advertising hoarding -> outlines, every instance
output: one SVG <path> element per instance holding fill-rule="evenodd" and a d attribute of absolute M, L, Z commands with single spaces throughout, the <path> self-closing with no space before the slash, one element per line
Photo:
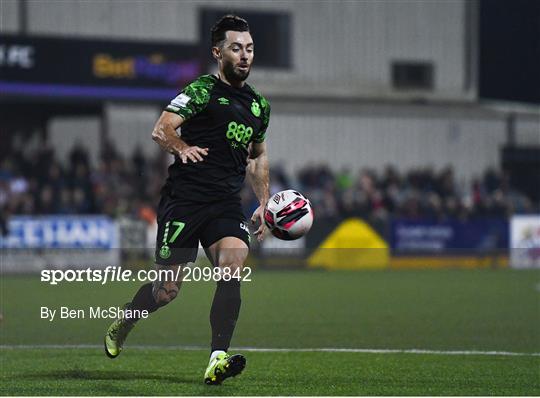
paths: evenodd
<path fill-rule="evenodd" d="M 540 215 L 518 215 L 512 217 L 510 229 L 510 263 L 513 268 L 540 268 Z"/>
<path fill-rule="evenodd" d="M 182 87 L 202 73 L 199 51 L 197 45 L 154 42 L 145 42 L 75 39 L 32 36 L 25 37 L 10 35 L 0 35 L 0 92 L 5 95 L 48 97 L 68 97 L 102 99 L 157 100 L 167 100 L 175 96 Z"/>

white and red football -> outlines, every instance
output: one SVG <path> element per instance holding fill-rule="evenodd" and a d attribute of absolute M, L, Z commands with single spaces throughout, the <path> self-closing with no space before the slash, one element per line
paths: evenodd
<path fill-rule="evenodd" d="M 273 195 L 268 201 L 265 208 L 264 215 L 265 223 L 275 237 L 284 240 L 294 240 L 299 238 L 306 234 L 311 228 L 313 221 L 313 212 L 310 201 L 303 195 L 297 191 L 293 190 L 284 190 Z"/>

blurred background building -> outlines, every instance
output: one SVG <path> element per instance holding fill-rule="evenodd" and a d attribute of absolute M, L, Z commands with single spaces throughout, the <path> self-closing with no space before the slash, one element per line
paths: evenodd
<path fill-rule="evenodd" d="M 215 71 L 210 55 L 209 30 L 218 16 L 231 11 L 249 20 L 256 45 L 256 60 L 249 80 L 273 105 L 267 142 L 272 169 L 272 192 L 292 187 L 302 190 L 313 202 L 317 221 L 306 245 L 315 248 L 345 219 L 357 216 L 383 237 L 396 253 L 399 248 L 422 248 L 422 242 L 400 244 L 398 229 L 446 225 L 455 236 L 459 223 L 474 237 L 450 244 L 449 248 L 508 250 L 511 216 L 540 213 L 540 116 L 539 3 L 535 1 L 452 0 L 446 1 L 254 1 L 0 0 L 0 122 L 2 145 L 0 149 L 0 201 L 6 234 L 10 215 L 95 214 L 154 222 L 154 210 L 170 159 L 149 137 L 161 110 L 182 86 L 199 74 Z M 256 206 L 254 195 L 246 188 L 243 193 L 247 213 Z M 532 226 L 532 238 L 540 240 L 540 227 Z M 486 227 L 473 223 L 497 220 Z"/>

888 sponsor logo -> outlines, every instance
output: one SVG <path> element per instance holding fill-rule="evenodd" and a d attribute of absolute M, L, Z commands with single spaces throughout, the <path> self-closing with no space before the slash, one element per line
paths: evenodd
<path fill-rule="evenodd" d="M 249 126 L 245 126 L 244 124 L 236 122 L 237 121 L 232 121 L 228 123 L 227 128 L 226 137 L 233 148 L 237 148 L 239 144 L 246 147 L 250 140 L 253 135 L 253 128 Z"/>

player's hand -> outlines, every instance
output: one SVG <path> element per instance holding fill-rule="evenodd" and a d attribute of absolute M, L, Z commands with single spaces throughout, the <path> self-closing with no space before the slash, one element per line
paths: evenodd
<path fill-rule="evenodd" d="M 264 205 L 260 205 L 254 212 L 251 218 L 252 223 L 257 226 L 257 220 L 259 221 L 259 225 L 257 230 L 254 232 L 257 239 L 260 243 L 264 238 L 264 236 L 266 229 L 266 225 L 264 221 Z"/>
<path fill-rule="evenodd" d="M 208 156 L 208 148 L 201 148 L 197 146 L 187 146 L 179 152 L 179 156 L 184 164 L 188 163 L 188 160 L 190 160 L 194 163 L 201 161 L 203 161 L 203 156 Z"/>

